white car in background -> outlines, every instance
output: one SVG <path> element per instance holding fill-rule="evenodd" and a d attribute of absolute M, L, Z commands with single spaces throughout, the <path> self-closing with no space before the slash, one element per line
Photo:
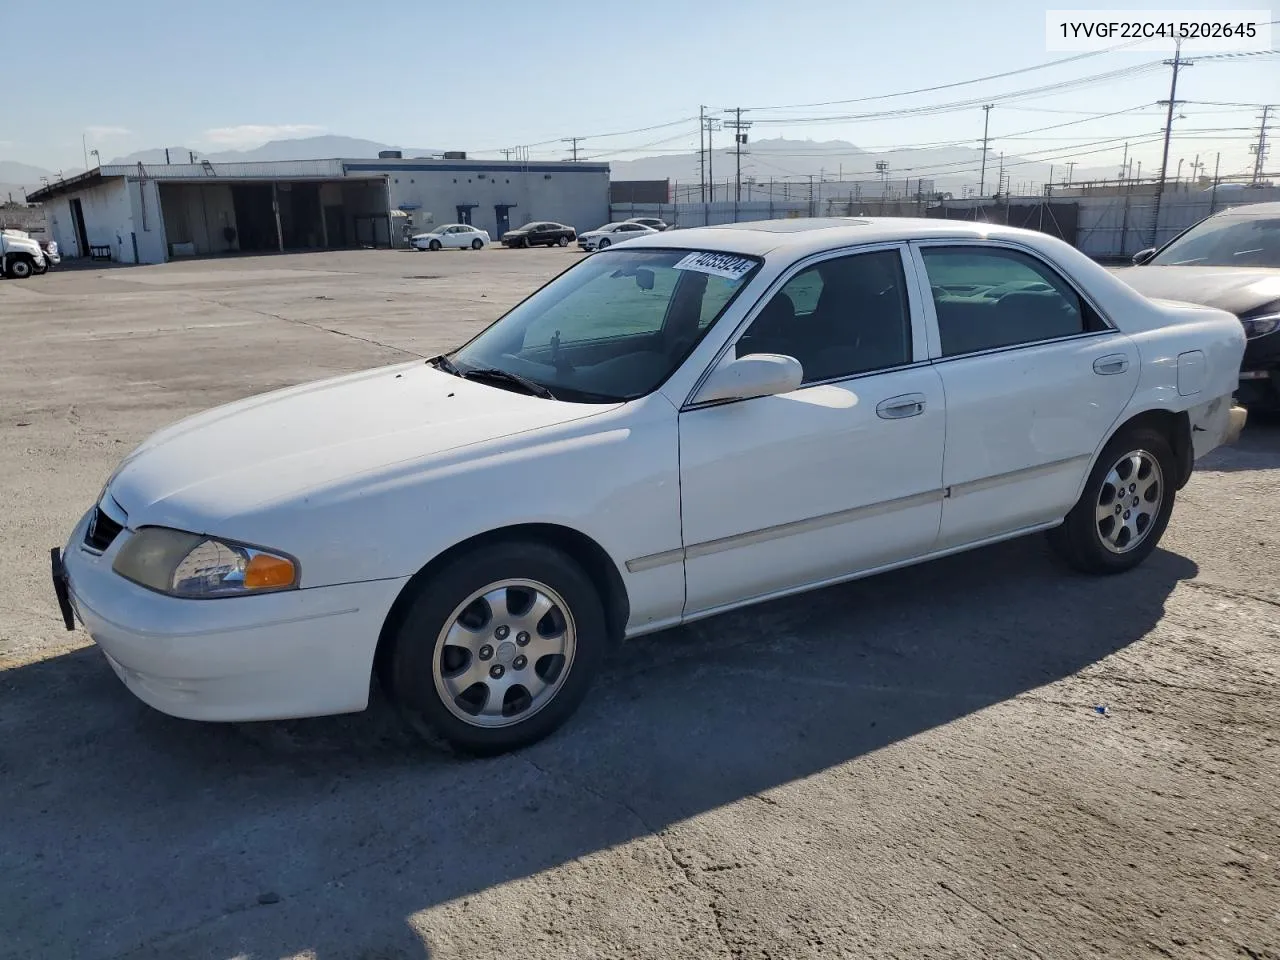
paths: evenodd
<path fill-rule="evenodd" d="M 81 621 L 130 691 L 162 712 L 200 720 L 245 721 L 362 711 L 374 676 L 417 728 L 429 728 L 463 750 L 485 753 L 517 748 L 549 734 L 577 708 L 610 648 L 622 640 L 759 602 L 1041 531 L 1074 567 L 1096 574 L 1123 574 L 1155 550 L 1196 459 L 1239 435 L 1246 413 L 1232 404 L 1246 337 L 1238 319 L 1223 310 L 1147 299 L 1067 243 L 1034 231 L 963 221 L 853 218 L 769 221 L 651 234 L 580 260 L 451 353 L 254 396 L 162 429 L 124 459 L 52 560 L 53 585 L 67 630 Z"/>
<path fill-rule="evenodd" d="M 578 245 L 586 251 L 603 250 L 614 244 L 641 236 L 656 235 L 659 231 L 639 223 L 626 221 L 607 224 L 599 228 L 579 235 Z"/>
<path fill-rule="evenodd" d="M 412 246 L 420 250 L 439 250 L 444 248 L 471 249 L 479 250 L 491 243 L 490 236 L 486 231 L 467 224 L 444 224 L 431 231 L 414 235 L 411 239 Z"/>

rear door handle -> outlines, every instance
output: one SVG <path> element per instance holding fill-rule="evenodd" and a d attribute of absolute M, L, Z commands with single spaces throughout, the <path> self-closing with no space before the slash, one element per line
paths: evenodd
<path fill-rule="evenodd" d="M 918 416 L 924 412 L 926 404 L 925 394 L 913 393 L 887 399 L 878 404 L 876 411 L 878 416 L 884 419 L 898 419 Z"/>
<path fill-rule="evenodd" d="M 1129 361 L 1127 356 L 1123 354 L 1111 354 L 1096 359 L 1093 364 L 1094 372 L 1100 375 L 1113 375 L 1123 373 L 1128 369 Z"/>

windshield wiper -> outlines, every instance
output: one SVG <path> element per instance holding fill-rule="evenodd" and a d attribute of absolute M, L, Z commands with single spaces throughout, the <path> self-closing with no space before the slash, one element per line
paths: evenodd
<path fill-rule="evenodd" d="M 532 395 L 546 399 L 557 399 L 550 389 L 539 383 L 523 376 L 496 368 L 480 368 L 459 371 L 459 375 L 466 379 L 486 381 L 497 383 L 517 386 Z"/>
<path fill-rule="evenodd" d="M 447 356 L 442 354 L 428 359 L 426 362 L 435 368 L 452 375 L 457 376 L 463 376 L 462 372 Z"/>

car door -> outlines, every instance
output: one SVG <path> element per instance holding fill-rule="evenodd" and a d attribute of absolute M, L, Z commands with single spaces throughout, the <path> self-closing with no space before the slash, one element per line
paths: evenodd
<path fill-rule="evenodd" d="M 928 280 L 932 296 L 927 303 L 932 352 L 947 398 L 946 450 L 943 467 L 944 500 L 939 549 L 982 541 L 1056 522 L 1072 508 L 1098 445 L 1108 435 L 1136 389 L 1140 364 L 1136 346 L 1107 320 L 1093 303 L 1054 265 L 1033 250 L 994 241 L 913 243 L 913 255 Z"/>
<path fill-rule="evenodd" d="M 940 377 L 928 362 L 922 299 L 903 245 L 886 245 L 808 259 L 787 274 L 727 349 L 723 359 L 759 352 L 795 356 L 806 370 L 801 387 L 787 394 L 711 404 L 687 404 L 680 414 L 682 524 L 686 562 L 686 614 L 693 614 L 900 562 L 928 552 L 936 539 L 940 518 L 945 409 Z"/>

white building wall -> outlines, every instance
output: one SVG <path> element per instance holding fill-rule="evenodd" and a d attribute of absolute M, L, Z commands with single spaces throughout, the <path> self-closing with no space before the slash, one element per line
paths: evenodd
<path fill-rule="evenodd" d="M 363 174 L 374 172 L 387 174 L 392 208 L 408 208 L 417 229 L 458 221 L 458 205 L 471 204 L 470 219 L 474 225 L 488 231 L 496 242 L 499 238 L 497 204 L 509 205 L 509 229 L 533 220 L 561 221 L 583 232 L 607 222 L 609 213 L 609 173 L 607 165 L 583 163 L 531 163 L 468 161 L 391 160 L 387 161 L 346 161 L 346 170 Z"/>
<path fill-rule="evenodd" d="M 128 181 L 128 189 L 137 243 L 138 263 L 165 263 L 167 251 L 167 243 L 162 214 L 159 187 L 155 181 Z"/>
<path fill-rule="evenodd" d="M 60 254 L 69 257 L 88 257 L 89 250 L 81 250 L 71 214 L 71 199 L 80 199 L 89 245 L 108 245 L 112 251 L 112 259 L 118 262 L 134 263 L 132 235 L 133 231 L 132 209 L 125 181 L 121 178 L 113 178 L 67 196 L 59 197 L 48 203 L 50 234 L 58 242 Z"/>

